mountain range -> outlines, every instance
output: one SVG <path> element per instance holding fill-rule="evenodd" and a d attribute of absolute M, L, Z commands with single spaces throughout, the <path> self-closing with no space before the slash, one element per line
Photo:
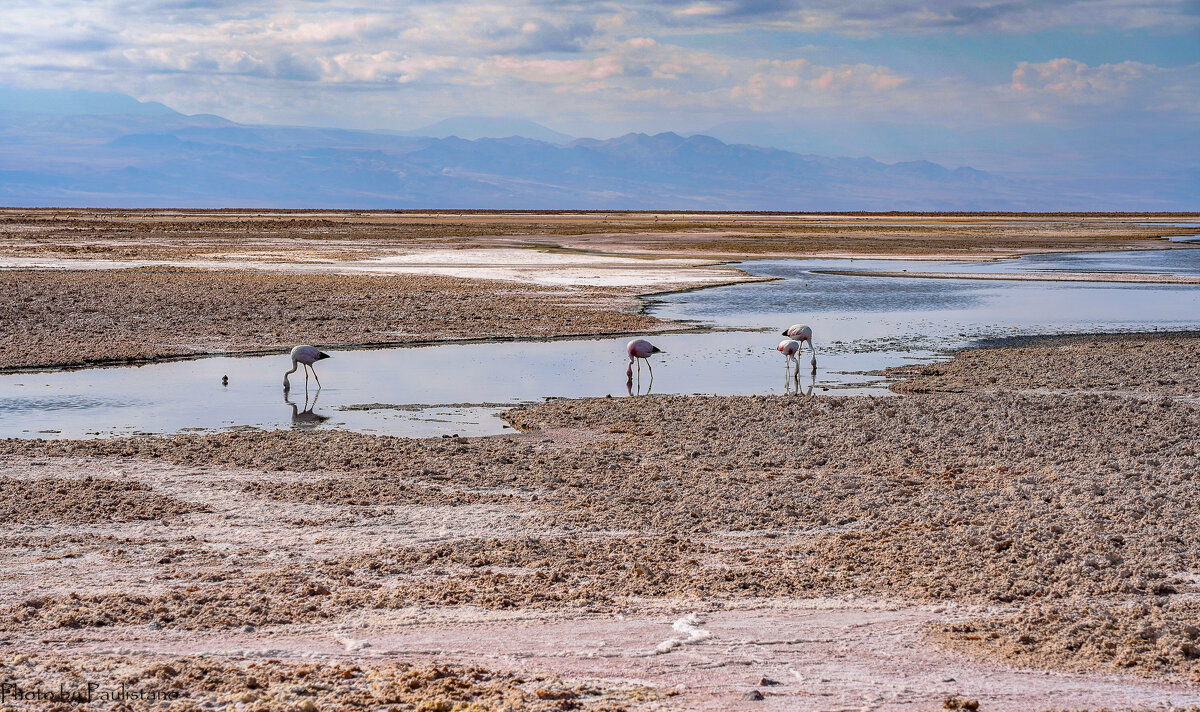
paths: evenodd
<path fill-rule="evenodd" d="M 211 115 L 184 115 L 162 105 L 106 93 L 0 90 L 0 205 L 82 207 L 282 207 L 388 209 L 413 208 L 789 210 L 1159 210 L 1191 208 L 1168 198 L 1147 204 L 1145 196 L 1106 198 L 1041 182 L 962 167 L 951 169 L 925 160 L 886 163 L 867 158 L 826 157 L 743 143 L 727 143 L 707 135 L 633 133 L 610 139 L 573 138 L 526 120 L 471 118 L 443 122 L 415 131 L 375 131 L 241 124 Z"/>

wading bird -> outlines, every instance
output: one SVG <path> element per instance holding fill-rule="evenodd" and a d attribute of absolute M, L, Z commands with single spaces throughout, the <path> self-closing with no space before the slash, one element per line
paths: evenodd
<path fill-rule="evenodd" d="M 296 371 L 301 363 L 305 366 L 306 387 L 308 382 L 308 375 L 310 368 L 319 388 L 321 384 L 316 374 L 314 365 L 316 361 L 331 357 L 310 345 L 300 345 L 293 348 L 290 353 L 292 364 L 291 370 L 285 373 L 283 382 L 285 391 L 290 389 L 288 376 Z"/>
<path fill-rule="evenodd" d="M 795 355 L 801 350 L 801 343 L 793 339 L 786 339 L 778 343 L 777 350 L 785 356 L 785 361 L 787 368 L 791 367 L 793 360 L 795 360 L 798 369 L 798 360 Z"/>
<path fill-rule="evenodd" d="M 801 351 L 803 343 L 807 342 L 812 353 L 811 366 L 815 369 L 817 365 L 815 354 L 815 349 L 812 339 L 812 331 L 809 326 L 802 324 L 794 324 L 782 333 L 782 335 L 790 337 L 801 343 Z M 797 364 L 800 351 L 798 349 L 797 356 Z"/>
<path fill-rule="evenodd" d="M 628 358 L 627 369 L 626 371 L 627 379 L 632 380 L 633 376 L 633 365 L 637 360 L 637 367 L 640 378 L 640 360 L 646 360 L 647 366 L 650 371 L 651 380 L 653 377 L 653 372 L 648 358 L 653 354 L 663 352 L 659 349 L 643 339 L 636 339 L 629 342 L 626 347 L 626 351 Z"/>

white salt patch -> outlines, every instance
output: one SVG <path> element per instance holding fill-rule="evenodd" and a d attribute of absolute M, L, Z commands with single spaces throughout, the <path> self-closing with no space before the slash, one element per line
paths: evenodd
<path fill-rule="evenodd" d="M 644 287 L 696 286 L 749 279 L 733 269 L 711 266 L 711 261 L 699 259 L 644 259 L 599 255 L 547 252 L 534 249 L 508 249 L 433 250 L 354 261 L 305 262 L 245 259 L 214 260 L 192 259 L 166 260 L 130 260 L 15 257 L 0 257 L 0 268 L 81 269 L 107 270 L 157 266 L 180 266 L 207 269 L 252 269 L 276 272 L 358 274 L 409 274 L 513 281 L 547 286 Z"/>
<path fill-rule="evenodd" d="M 555 267 L 572 265 L 593 266 L 597 265 L 646 267 L 650 265 L 673 266 L 693 266 L 712 262 L 711 260 L 678 258 L 650 259 L 578 253 L 552 252 L 534 249 L 504 248 L 485 249 L 445 249 L 422 251 L 406 254 L 389 256 L 364 261 L 365 263 L 430 266 L 526 266 Z"/>
<path fill-rule="evenodd" d="M 698 627 L 704 622 L 694 613 L 677 620 L 672 624 L 672 628 L 679 633 L 684 634 L 687 638 L 672 637 L 662 642 L 655 647 L 655 654 L 661 654 L 667 653 L 683 645 L 694 644 L 712 638 L 713 634 L 709 631 Z"/>
<path fill-rule="evenodd" d="M 353 652 L 371 647 L 371 643 L 360 640 L 356 640 L 347 636 L 337 633 L 332 633 L 333 638 L 343 645 L 346 652 Z"/>

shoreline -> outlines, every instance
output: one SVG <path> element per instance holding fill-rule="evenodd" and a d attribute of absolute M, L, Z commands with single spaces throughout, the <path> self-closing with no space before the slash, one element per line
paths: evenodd
<path fill-rule="evenodd" d="M 1042 281 L 1152 284 L 1200 285 L 1200 275 L 1186 275 L 1127 273 L 1081 272 L 1033 273 L 977 273 L 884 271 L 876 270 L 854 270 L 818 269 L 813 272 L 829 275 L 886 278 L 962 279 L 969 280 L 1012 281 Z"/>
<path fill-rule="evenodd" d="M 615 693 L 623 681 L 639 680 L 653 698 L 612 698 L 625 709 L 729 709 L 753 689 L 764 696 L 764 709 L 857 704 L 880 697 L 896 710 L 926 710 L 951 695 L 980 700 L 983 709 L 1128 708 L 1165 701 L 1200 705 L 1200 662 L 1181 652 L 1197 615 L 1200 512 L 1192 503 L 1200 406 L 1171 396 L 1200 389 L 1200 335 L 1143 335 L 1038 337 L 1001 349 L 964 351 L 937 372 L 908 374 L 934 388 L 951 376 L 959 390 L 901 397 L 669 396 L 559 400 L 511 409 L 505 416 L 524 432 L 499 437 L 408 439 L 338 431 L 227 433 L 66 441 L 0 441 L 2 502 L 13 524 L 1 538 L 0 609 L 8 614 L 12 654 L 65 656 L 84 667 L 117 651 L 147 662 L 169 660 L 180 669 L 201 659 L 235 673 L 250 664 L 370 667 L 396 657 L 420 666 L 436 661 L 578 681 Z M 1028 378 L 1044 378 L 1064 393 L 1028 393 Z M 1155 636 L 1138 636 L 1141 607 Z M 1121 395 L 1094 396 L 1095 385 L 1113 386 Z"/>
<path fill-rule="evenodd" d="M 646 313 L 646 308 L 655 297 L 712 288 L 775 280 L 780 278 L 752 275 L 733 265 L 776 259 L 767 255 L 740 259 L 699 261 L 691 258 L 692 266 L 667 266 L 663 271 L 665 282 L 676 282 L 672 287 L 641 292 L 631 285 L 618 288 L 619 298 L 632 300 L 631 305 L 619 311 L 653 320 L 640 328 L 621 330 L 583 330 L 544 334 L 501 335 L 477 337 L 449 336 L 430 338 L 353 341 L 313 341 L 322 348 L 349 350 L 417 347 L 450 344 L 577 339 L 657 333 L 703 332 L 722 329 L 709 326 L 662 320 Z M 466 280 L 479 287 L 495 284 L 510 287 L 529 284 L 514 278 L 437 276 L 408 273 L 346 273 L 338 271 L 338 265 L 274 265 L 262 264 L 238 269 L 219 262 L 196 266 L 185 261 L 171 261 L 148 266 L 141 263 L 130 263 L 126 266 L 96 269 L 83 267 L 0 268 L 0 280 L 26 274 L 67 275 L 103 274 L 110 272 L 147 273 L 159 272 L 198 273 L 220 279 L 227 275 L 255 273 L 277 277 L 301 275 L 354 277 L 368 279 L 405 279 L 429 276 L 435 279 Z M 1200 276 L 1126 273 L 990 273 L 906 272 L 868 270 L 817 269 L 815 273 L 845 276 L 1013 281 L 1047 281 L 1187 285 L 1200 284 Z M 97 367 L 116 367 L 217 357 L 246 357 L 270 355 L 286 348 L 282 346 L 271 348 L 197 350 L 189 349 L 187 353 L 127 356 L 66 362 L 60 361 L 0 367 L 0 374 L 72 370 Z M 716 278 L 702 284 L 691 284 L 671 279 L 667 274 L 698 268 L 729 273 L 736 276 Z M 651 261 L 675 258 L 659 255 L 633 256 L 628 254 L 612 255 L 582 250 L 569 250 L 574 254 L 585 252 L 599 259 L 645 259 Z M 551 249 L 544 245 L 530 245 L 523 248 L 545 254 Z M 993 257 L 988 260 L 1019 259 L 1019 255 Z M 609 290 L 613 287 L 585 287 L 575 289 Z M 839 256 L 818 259 L 860 259 L 856 257 Z M 1180 249 L 1169 244 L 1152 249 Z M 894 256 L 886 259 L 907 260 L 913 257 Z M 918 259 L 939 259 L 943 256 L 927 256 Z M 555 289 L 542 284 L 541 289 Z M 92 261 L 78 260 L 81 265 Z"/>
<path fill-rule="evenodd" d="M 473 337 L 449 337 L 430 339 L 409 339 L 390 341 L 313 343 L 320 348 L 334 350 L 371 350 L 401 348 L 420 348 L 444 345 L 519 342 L 545 342 L 579 340 L 648 334 L 701 333 L 726 331 L 731 329 L 717 326 L 693 325 L 672 320 L 664 320 L 645 313 L 650 301 L 654 297 L 734 285 L 778 280 L 778 277 L 760 277 L 729 266 L 726 270 L 743 276 L 737 278 L 698 286 L 684 285 L 675 288 L 628 295 L 636 301 L 635 308 L 629 313 L 655 320 L 642 329 L 621 331 L 574 332 L 561 334 Z M 99 368 L 134 366 L 222 357 L 236 358 L 266 356 L 286 353 L 286 347 L 266 349 L 231 350 L 162 355 L 140 358 L 115 358 L 77 363 L 58 363 L 0 368 L 0 375 L 44 372 L 71 371 Z M 483 284 L 491 280 L 478 279 Z"/>

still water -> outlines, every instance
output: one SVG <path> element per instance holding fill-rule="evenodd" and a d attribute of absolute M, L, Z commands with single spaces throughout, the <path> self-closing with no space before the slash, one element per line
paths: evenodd
<path fill-rule="evenodd" d="M 978 339 L 1020 334 L 1200 328 L 1200 288 L 1192 286 L 903 278 L 821 274 L 824 269 L 957 272 L 1101 271 L 1200 274 L 1200 250 L 1167 251 L 1042 255 L 995 263 L 852 260 L 759 261 L 740 265 L 745 271 L 778 280 L 667 295 L 652 299 L 648 310 L 657 316 L 714 326 L 706 333 L 656 335 L 651 340 L 666 352 L 653 357 L 654 379 L 644 370 L 632 393 L 782 394 L 795 391 L 795 382 L 785 376 L 783 357 L 774 350 L 784 328 L 797 321 L 813 326 L 819 369 L 810 377 L 805 351 L 799 394 L 886 393 L 880 377 L 869 373 L 887 366 L 944 357 L 943 351 Z M 628 337 L 601 339 L 483 343 L 336 352 L 318 365 L 325 388 L 305 390 L 302 374 L 285 397 L 281 375 L 291 366 L 287 356 L 211 358 L 128 367 L 0 375 L 0 437 L 85 437 L 240 428 L 344 428 L 375 433 L 417 436 L 494 434 L 507 430 L 496 414 L 507 407 L 554 397 L 626 396 L 623 347 Z"/>

